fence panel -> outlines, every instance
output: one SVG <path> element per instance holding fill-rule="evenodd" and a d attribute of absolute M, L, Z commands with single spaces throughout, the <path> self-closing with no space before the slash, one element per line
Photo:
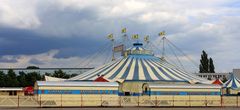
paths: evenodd
<path fill-rule="evenodd" d="M 102 100 L 101 105 L 104 106 L 121 106 L 120 96 L 119 98 L 119 96 L 111 95 L 102 95 Z"/>
<path fill-rule="evenodd" d="M 237 106 L 238 104 L 238 102 L 236 101 L 238 101 L 236 96 L 222 96 L 222 106 Z"/>
<path fill-rule="evenodd" d="M 62 101 L 61 102 L 63 107 L 81 107 L 82 105 L 82 96 L 80 95 L 62 95 Z"/>
<path fill-rule="evenodd" d="M 224 97 L 216 96 L 126 96 L 104 95 L 41 95 L 37 96 L 0 96 L 0 107 L 70 107 L 103 106 L 144 106 L 161 107 L 165 106 L 172 107 L 183 106 L 187 107 L 200 106 L 227 106 L 238 107 L 240 104 L 240 99 L 236 96 L 222 96 Z"/>
<path fill-rule="evenodd" d="M 152 96 L 140 96 L 139 99 L 139 106 L 156 106 L 156 97 Z"/>
<path fill-rule="evenodd" d="M 174 96 L 156 96 L 156 106 L 174 106 Z"/>
<path fill-rule="evenodd" d="M 20 96 L 18 97 L 19 99 L 18 98 L 19 102 L 18 101 L 19 105 L 18 103 L 19 107 L 40 107 L 40 101 L 38 101 L 38 97 L 36 96 Z"/>
<path fill-rule="evenodd" d="M 39 98 L 40 102 L 40 106 L 43 107 L 62 107 L 62 102 L 61 104 L 62 100 L 62 95 L 57 95 L 54 94 L 50 95 L 41 95 L 39 96 L 40 100 Z"/>
<path fill-rule="evenodd" d="M 190 106 L 207 106 L 206 97 L 204 96 L 199 96 L 195 95 L 197 96 L 190 96 Z"/>
<path fill-rule="evenodd" d="M 139 98 L 136 96 L 121 96 L 120 100 L 121 98 L 121 106 L 139 106 Z"/>
<path fill-rule="evenodd" d="M 173 96 L 174 100 L 174 106 L 190 106 L 190 96 Z"/>
<path fill-rule="evenodd" d="M 101 106 L 102 104 L 102 99 L 101 95 L 82 95 L 82 106 Z"/>
<path fill-rule="evenodd" d="M 221 106 L 221 96 L 206 96 L 206 106 Z"/>
<path fill-rule="evenodd" d="M 18 96 L 0 96 L 0 107 L 18 107 L 19 103 Z"/>

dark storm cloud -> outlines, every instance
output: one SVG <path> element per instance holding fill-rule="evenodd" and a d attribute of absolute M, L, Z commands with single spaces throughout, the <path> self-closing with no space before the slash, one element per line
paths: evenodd
<path fill-rule="evenodd" d="M 84 56 L 88 54 L 92 54 L 92 53 L 91 49 L 95 49 L 99 46 L 104 44 L 104 41 L 91 39 L 90 38 L 88 39 L 84 37 L 83 38 L 79 37 L 72 37 L 70 38 L 66 37 L 62 38 L 50 37 L 42 37 L 38 34 L 27 30 L 21 30 L 9 28 L 1 28 L 0 31 L 0 36 L 2 36 L 3 37 L 5 42 L 9 42 L 7 43 L 0 43 L 0 56 L 9 55 L 27 55 L 38 54 L 42 53 L 55 49 L 60 50 L 60 52 L 56 57 L 62 58 L 60 57 L 80 56 Z"/>

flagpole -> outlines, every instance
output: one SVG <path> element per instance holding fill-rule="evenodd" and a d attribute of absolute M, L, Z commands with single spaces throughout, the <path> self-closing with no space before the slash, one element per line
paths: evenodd
<path fill-rule="evenodd" d="M 165 45 L 164 40 L 165 42 L 165 37 L 162 38 L 163 42 L 163 46 L 162 50 L 163 50 L 162 54 L 162 58 L 164 58 L 165 54 Z"/>
<path fill-rule="evenodd" d="M 112 43 L 112 61 L 115 61 L 115 57 L 114 48 L 114 39 L 111 39 Z"/>
<path fill-rule="evenodd" d="M 160 38 L 162 36 L 163 43 L 162 46 L 162 57 L 160 58 L 164 59 L 165 53 L 165 31 L 163 31 L 159 33 Z"/>
<path fill-rule="evenodd" d="M 116 60 L 115 59 L 114 50 L 114 41 L 113 34 L 110 34 L 106 37 L 108 37 L 108 40 L 109 38 L 112 43 L 112 61 Z"/>

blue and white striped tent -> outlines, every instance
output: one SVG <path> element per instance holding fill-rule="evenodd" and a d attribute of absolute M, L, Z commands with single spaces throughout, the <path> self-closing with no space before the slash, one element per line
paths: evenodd
<path fill-rule="evenodd" d="M 145 50 L 140 43 L 135 43 L 133 48 L 126 49 L 127 55 L 128 56 L 117 61 L 107 64 L 95 69 L 89 71 L 72 78 L 68 79 L 71 80 L 95 80 L 99 75 L 103 75 L 105 79 L 112 81 L 124 80 L 131 81 L 171 81 L 181 82 L 208 83 L 210 84 L 211 82 L 205 79 L 203 79 L 193 74 L 185 72 L 171 64 L 164 59 L 160 58 L 154 56 L 152 52 L 148 50 Z"/>
<path fill-rule="evenodd" d="M 226 88 L 236 89 L 240 89 L 240 80 L 233 74 L 235 73 L 231 73 L 230 79 L 226 82 L 224 83 L 223 87 Z"/>

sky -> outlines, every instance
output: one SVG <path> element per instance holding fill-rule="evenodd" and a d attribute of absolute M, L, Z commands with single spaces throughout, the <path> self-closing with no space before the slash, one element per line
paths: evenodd
<path fill-rule="evenodd" d="M 230 72 L 234 68 L 240 68 L 240 53 L 239 48 L 240 36 L 240 0 L 0 0 L 0 68 L 24 68 L 29 65 L 35 65 L 41 67 L 81 67 L 84 60 L 93 60 L 93 55 L 98 56 L 99 61 L 94 59 L 94 63 L 99 64 L 100 60 L 103 59 L 104 55 L 95 55 L 99 50 L 101 53 L 101 48 L 111 43 L 105 37 L 110 33 L 114 33 L 114 36 L 120 38 L 121 36 L 121 29 L 126 27 L 128 35 L 139 34 L 140 38 L 146 35 L 150 35 L 150 41 L 158 44 L 160 38 L 157 34 L 165 29 L 167 38 L 175 44 L 196 62 L 199 63 L 200 55 L 204 49 L 214 61 L 216 72 Z M 194 71 L 198 71 L 196 68 Z M 107 53 L 107 55 L 112 53 Z"/>

